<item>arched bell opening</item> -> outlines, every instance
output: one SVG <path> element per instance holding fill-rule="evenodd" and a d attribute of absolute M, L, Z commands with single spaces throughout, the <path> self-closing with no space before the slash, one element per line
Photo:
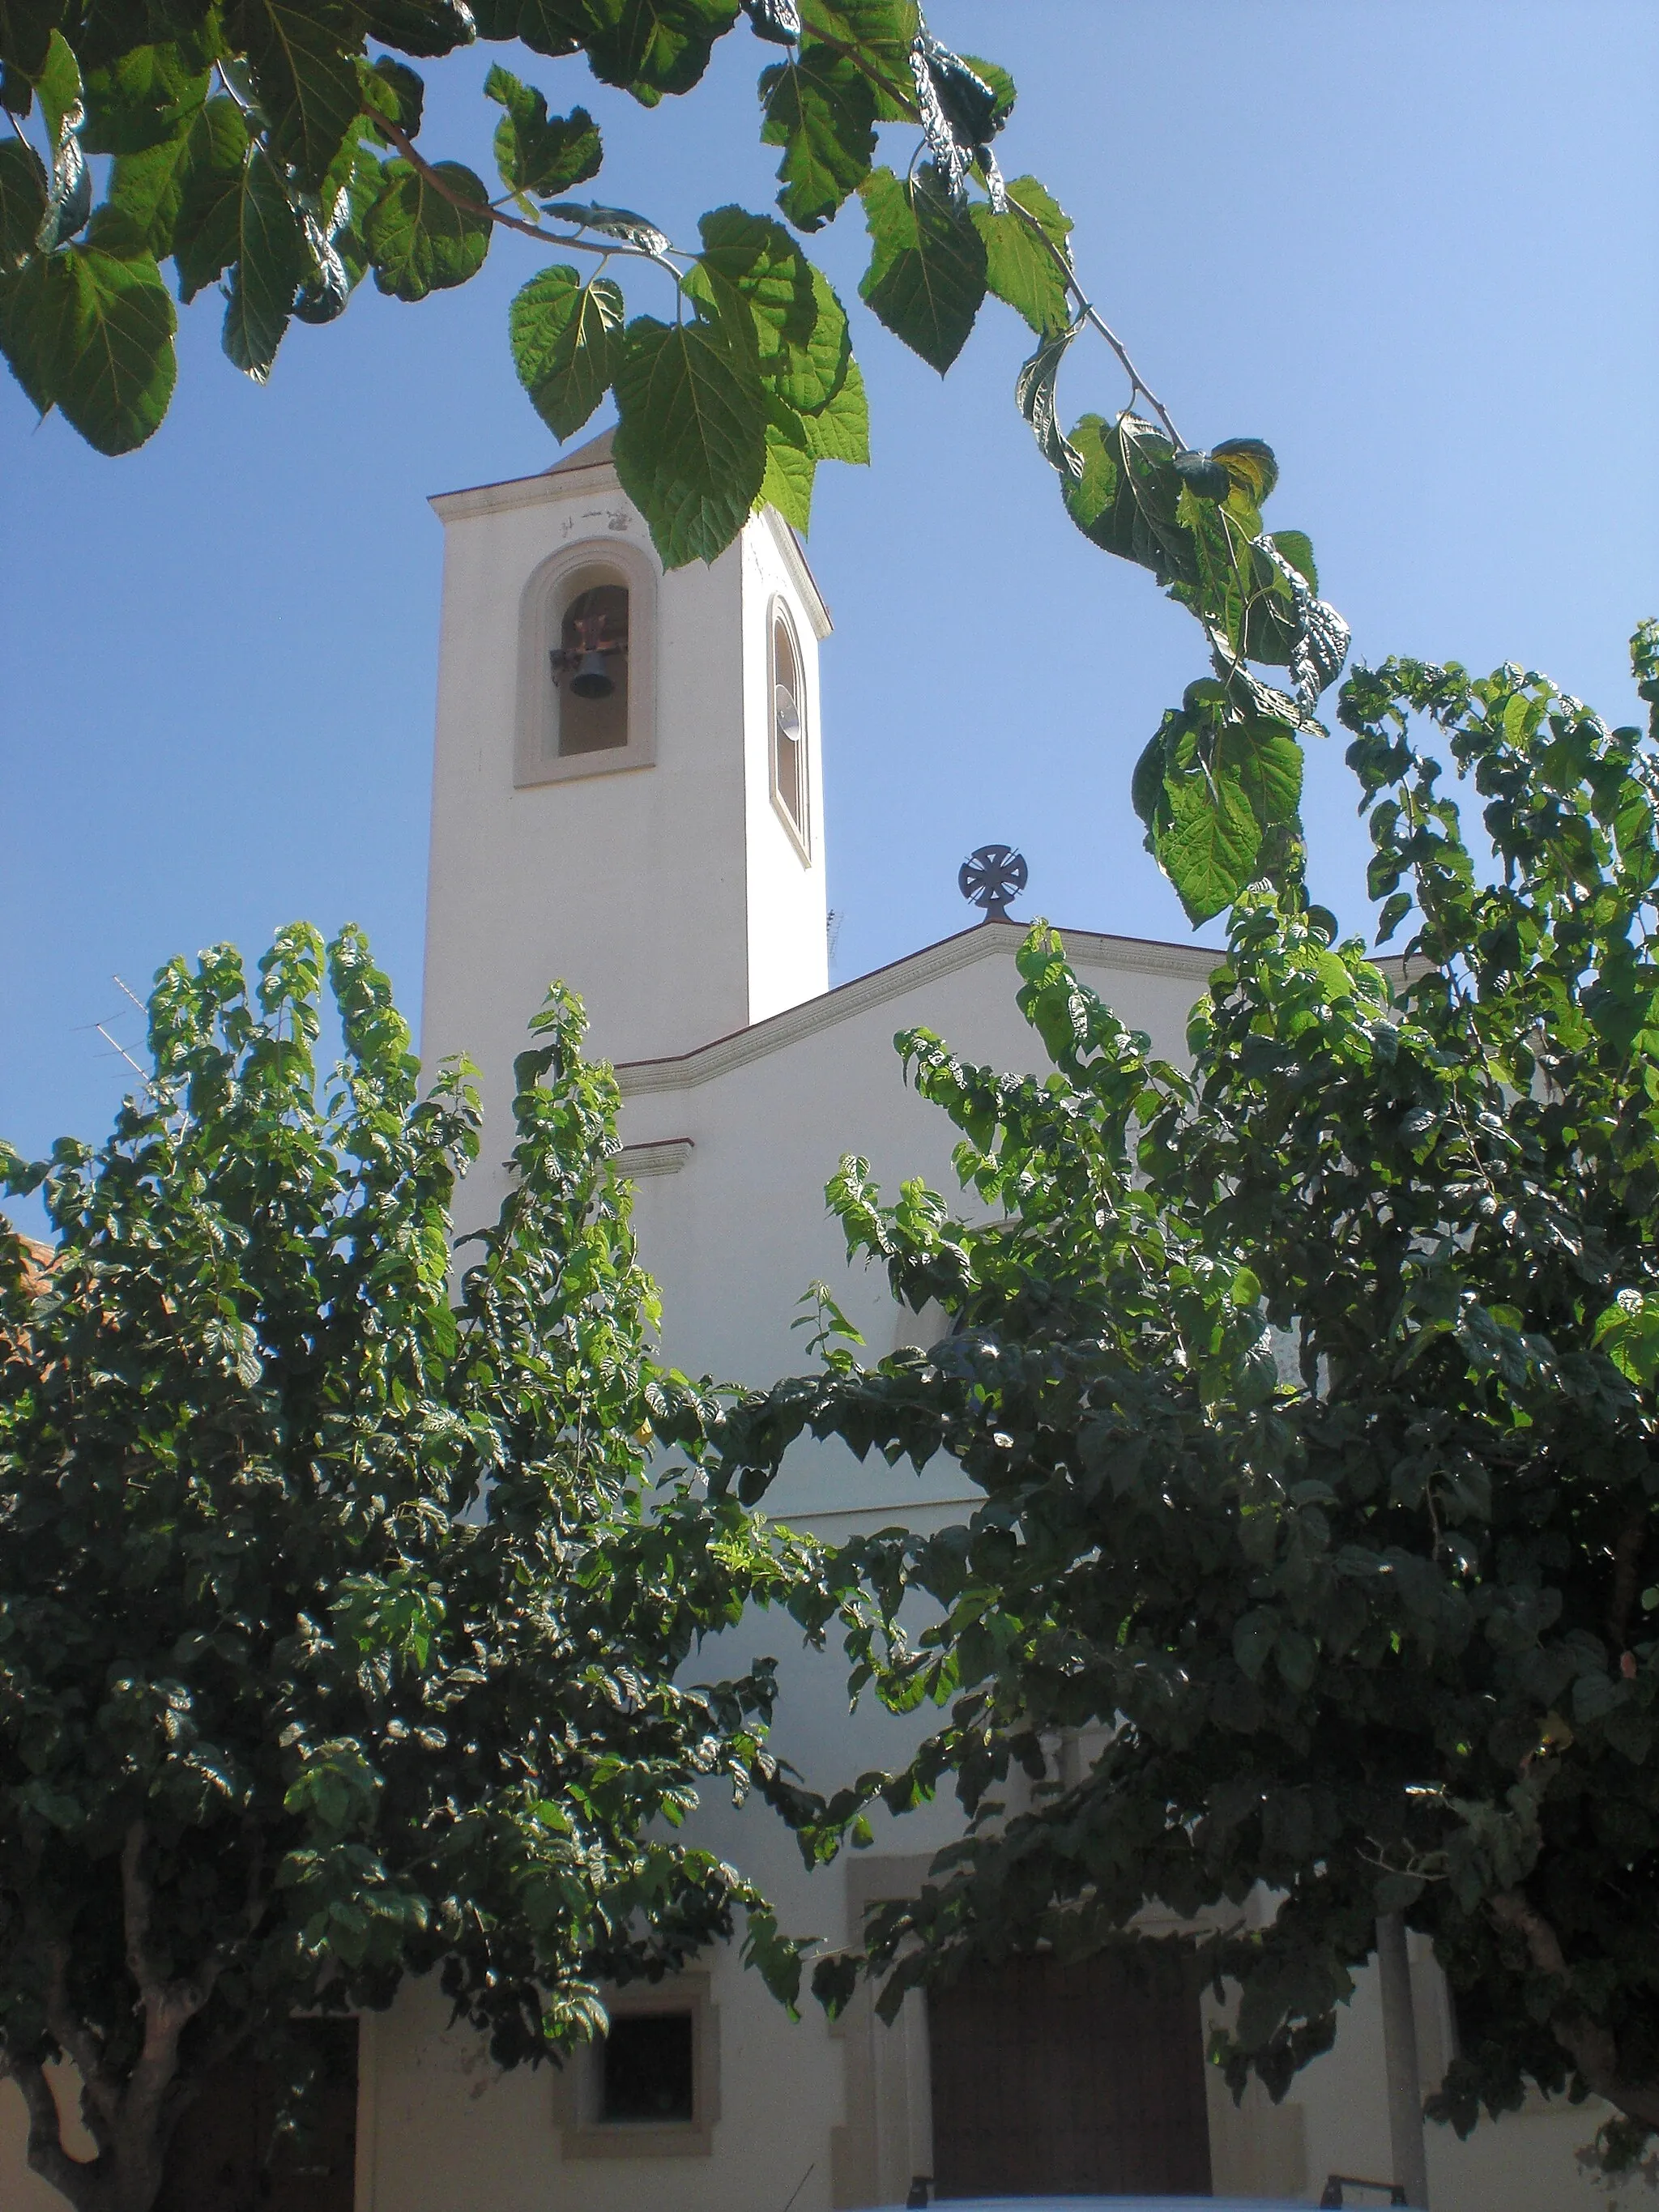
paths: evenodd
<path fill-rule="evenodd" d="M 579 577 L 561 615 L 558 644 L 550 651 L 550 675 L 557 693 L 557 752 L 562 758 L 625 746 L 629 740 L 630 595 L 626 584 L 610 580 L 586 583 Z"/>

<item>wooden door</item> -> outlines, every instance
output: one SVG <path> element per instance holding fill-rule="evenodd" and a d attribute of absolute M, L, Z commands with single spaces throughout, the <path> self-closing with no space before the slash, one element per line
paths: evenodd
<path fill-rule="evenodd" d="M 231 2061 L 210 2075 L 174 2132 L 155 2212 L 354 2212 L 357 2079 L 357 2023 L 352 2020 L 319 2020 L 303 2022 L 303 2032 L 319 2049 L 314 2122 L 303 2136 L 270 2150 L 276 2107 L 275 2085 L 267 2069 L 250 2061 Z"/>
<path fill-rule="evenodd" d="M 1044 1954 L 1018 1958 L 929 1996 L 935 2192 L 940 2199 L 1034 2193 L 1209 2194 L 1211 2178 L 1199 1995 L 1188 1962 L 1174 1956 L 1152 1960 L 1150 1973 L 1114 1954 L 1067 1967 Z"/>

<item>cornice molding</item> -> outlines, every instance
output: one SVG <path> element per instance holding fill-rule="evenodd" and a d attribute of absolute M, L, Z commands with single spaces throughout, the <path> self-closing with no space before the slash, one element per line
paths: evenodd
<path fill-rule="evenodd" d="M 616 1072 L 623 1097 L 695 1088 L 933 981 L 993 958 L 1013 956 L 1027 933 L 1027 924 L 988 921 L 683 1055 L 620 1064 Z M 1172 976 L 1200 988 L 1225 955 L 1215 950 L 1061 929 L 1067 956 L 1077 966 Z"/>
<path fill-rule="evenodd" d="M 618 1158 L 619 1171 L 631 1178 L 678 1174 L 684 1167 L 696 1146 L 690 1138 L 676 1138 L 622 1146 Z"/>
<path fill-rule="evenodd" d="M 827 639 L 833 630 L 833 619 L 793 530 L 775 507 L 769 505 L 763 511 L 763 520 L 808 612 L 817 639 L 821 642 Z"/>
<path fill-rule="evenodd" d="M 614 467 L 607 459 L 544 472 L 531 477 L 430 495 L 428 502 L 444 521 L 511 511 L 575 496 L 590 496 L 597 490 L 622 489 Z"/>

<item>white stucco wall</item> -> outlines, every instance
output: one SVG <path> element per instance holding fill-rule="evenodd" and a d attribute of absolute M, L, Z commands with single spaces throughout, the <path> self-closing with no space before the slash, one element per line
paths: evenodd
<path fill-rule="evenodd" d="M 479 1183 L 493 1212 L 509 1141 L 510 1066 L 550 980 L 564 979 L 583 994 L 594 1054 L 617 1060 L 689 1049 L 825 989 L 827 976 L 822 775 L 817 734 L 817 643 L 829 619 L 792 536 L 769 511 L 720 560 L 664 574 L 638 513 L 621 492 L 603 439 L 545 475 L 440 497 L 445 550 L 422 1054 L 428 1065 L 463 1051 L 482 1069 L 489 1120 Z M 538 651 L 526 652 L 526 590 L 550 559 L 589 550 L 599 559 L 625 547 L 655 580 L 655 615 L 637 593 L 632 613 L 635 680 L 650 684 L 655 755 L 651 765 L 617 768 L 603 754 L 590 756 L 592 769 L 541 782 L 515 781 L 521 686 L 551 682 Z M 811 858 L 802 858 L 770 799 L 769 610 L 779 599 L 789 606 L 805 680 L 811 805 Z"/>

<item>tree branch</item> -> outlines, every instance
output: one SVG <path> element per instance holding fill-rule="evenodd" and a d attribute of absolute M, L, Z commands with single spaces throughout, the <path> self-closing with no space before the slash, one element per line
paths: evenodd
<path fill-rule="evenodd" d="M 512 215 L 489 203 L 476 201 L 459 191 L 421 155 L 406 132 L 386 117 L 376 115 L 374 123 L 435 193 L 461 211 L 479 216 L 547 245 L 607 257 L 617 254 L 647 260 L 665 270 L 679 285 L 681 272 L 664 253 L 607 234 L 602 243 L 577 234 L 551 234 L 538 224 Z M 696 258 L 684 250 L 670 248 L 669 252 L 680 252 L 686 259 Z"/>
<path fill-rule="evenodd" d="M 1068 255 L 1057 246 L 1036 217 L 1010 195 L 1009 210 L 1016 212 L 1055 264 L 1085 319 L 1104 338 L 1131 381 L 1131 402 L 1137 394 L 1145 398 L 1170 435 L 1178 451 L 1188 450 L 1167 408 L 1145 381 L 1123 343 L 1085 294 Z"/>
<path fill-rule="evenodd" d="M 1550 2026 L 1589 2089 L 1644 2125 L 1659 2128 L 1659 2083 L 1632 2083 L 1620 2077 L 1617 2041 L 1612 2031 L 1582 2012 L 1564 2009 L 1552 2014 Z M 1565 1982 L 1571 1972 L 1556 1930 L 1517 1889 L 1492 1898 L 1489 1909 L 1498 1924 L 1519 1933 L 1526 1942 L 1532 1964 L 1539 1972 Z"/>
<path fill-rule="evenodd" d="M 1632 1511 L 1613 1547 L 1614 1571 L 1607 1626 L 1615 1654 L 1622 1654 L 1627 1647 L 1630 1613 L 1637 1595 L 1639 1565 L 1646 1540 L 1648 1509 L 1645 1503 Z"/>

